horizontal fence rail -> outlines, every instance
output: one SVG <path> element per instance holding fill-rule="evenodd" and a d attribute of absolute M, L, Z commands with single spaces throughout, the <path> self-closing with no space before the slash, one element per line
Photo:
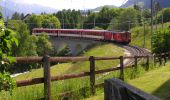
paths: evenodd
<path fill-rule="evenodd" d="M 160 64 L 162 64 L 162 60 L 163 58 L 165 63 L 166 61 L 167 60 L 165 59 L 170 58 L 170 53 L 163 53 L 165 54 L 158 55 L 154 55 L 136 56 L 129 56 L 111 57 L 92 57 L 94 56 L 86 57 L 51 57 L 47 56 L 41 57 L 16 57 L 16 63 L 42 63 L 44 68 L 44 77 L 30 79 L 18 81 L 15 83 L 17 83 L 17 87 L 27 86 L 37 84 L 44 83 L 44 95 L 46 100 L 50 100 L 51 98 L 51 94 L 50 90 L 51 86 L 51 81 L 67 80 L 68 79 L 84 77 L 89 76 L 90 78 L 90 89 L 92 94 L 94 95 L 95 93 L 95 87 L 102 86 L 103 86 L 103 83 L 95 85 L 95 75 L 98 74 L 114 71 L 120 71 L 120 79 L 124 80 L 124 69 L 134 67 L 136 67 L 138 63 L 138 60 L 142 58 L 145 59 L 146 59 L 146 63 L 149 67 L 149 59 L 152 58 L 154 59 L 154 63 L 156 63 L 158 60 Z M 50 73 L 50 63 L 53 62 L 77 62 L 79 61 L 89 61 L 90 65 L 89 68 L 89 72 L 81 72 L 74 74 L 67 74 L 55 76 L 51 76 Z M 120 62 L 119 67 L 115 67 L 99 70 L 95 70 L 95 61 L 99 61 L 102 60 L 119 60 Z M 125 66 L 124 64 L 124 60 L 126 59 L 134 59 L 134 66 Z"/>
<path fill-rule="evenodd" d="M 132 86 L 118 79 L 114 78 L 110 79 L 105 80 L 104 85 L 104 97 L 105 99 L 103 100 L 160 100 L 160 99 L 154 96 L 144 92 L 143 91 Z"/>

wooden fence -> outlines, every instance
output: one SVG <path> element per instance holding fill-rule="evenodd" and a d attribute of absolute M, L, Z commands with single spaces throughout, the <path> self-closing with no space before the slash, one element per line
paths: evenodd
<path fill-rule="evenodd" d="M 45 100 L 50 100 L 51 98 L 51 81 L 65 80 L 74 78 L 78 78 L 88 76 L 90 77 L 90 88 L 91 94 L 93 94 L 94 95 L 96 91 L 95 92 L 97 86 L 103 86 L 104 83 L 100 84 L 95 84 L 95 75 L 98 74 L 114 71 L 119 70 L 120 72 L 120 79 L 124 80 L 124 69 L 126 68 L 130 68 L 132 66 L 127 67 L 127 66 L 125 67 L 123 61 L 124 63 L 124 59 L 134 59 L 135 61 L 134 66 L 137 66 L 138 62 L 138 59 L 144 58 L 146 59 L 146 63 L 149 67 L 149 64 L 150 58 L 153 58 L 155 64 L 157 60 L 162 64 L 162 57 L 166 63 L 166 58 L 169 57 L 170 57 L 170 53 L 166 54 L 164 54 L 160 56 L 155 55 L 153 56 L 132 56 L 108 57 L 92 57 L 94 56 L 86 57 L 50 57 L 46 55 L 47 56 L 41 57 L 16 57 L 17 64 L 18 63 L 43 63 L 44 71 L 44 77 L 36 78 L 25 80 L 17 81 L 17 87 L 19 87 L 31 85 L 42 83 L 44 83 L 44 94 Z M 50 71 L 50 63 L 53 62 L 70 62 L 85 61 L 89 61 L 90 63 L 90 72 L 81 72 L 77 74 L 67 74 L 55 76 L 51 76 Z M 120 60 L 120 66 L 101 70 L 95 70 L 95 61 L 99 61 L 97 60 Z"/>
<path fill-rule="evenodd" d="M 105 80 L 104 85 L 104 96 L 105 100 L 160 100 L 160 99 L 154 96 L 144 92 L 143 91 L 132 86 L 118 79 L 114 78 L 110 79 Z"/>

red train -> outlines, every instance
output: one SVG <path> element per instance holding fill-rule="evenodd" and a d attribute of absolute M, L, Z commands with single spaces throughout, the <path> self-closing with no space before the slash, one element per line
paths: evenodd
<path fill-rule="evenodd" d="M 50 29 L 40 28 L 36 28 L 32 30 L 32 34 L 37 35 L 41 34 L 43 32 L 47 33 L 48 35 L 62 37 L 68 37 L 81 38 L 92 39 L 96 40 L 109 41 L 113 41 L 121 43 L 125 43 L 128 44 L 131 40 L 131 33 L 127 32 L 116 32 L 104 30 L 91 30 L 87 29 L 89 30 L 85 29 Z"/>

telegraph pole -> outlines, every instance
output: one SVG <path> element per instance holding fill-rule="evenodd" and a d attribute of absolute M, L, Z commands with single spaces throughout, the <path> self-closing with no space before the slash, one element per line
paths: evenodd
<path fill-rule="evenodd" d="M 152 51 L 153 43 L 152 45 L 153 37 L 153 0 L 151 0 L 151 49 Z"/>
<path fill-rule="evenodd" d="M 163 13 L 164 15 L 163 10 L 162 8 L 162 19 L 161 17 L 162 28 L 163 30 L 164 25 L 163 21 L 164 23 L 164 18 Z"/>
<path fill-rule="evenodd" d="M 143 48 L 145 48 L 146 40 L 146 32 L 145 21 L 143 22 L 144 30 L 144 42 L 143 40 L 144 44 L 143 42 Z"/>
<path fill-rule="evenodd" d="M 62 19 L 62 20 L 63 30 L 64 28 L 64 19 Z"/>
<path fill-rule="evenodd" d="M 93 26 L 95 29 L 96 23 L 95 25 L 96 21 L 95 16 L 94 18 L 94 22 Z"/>

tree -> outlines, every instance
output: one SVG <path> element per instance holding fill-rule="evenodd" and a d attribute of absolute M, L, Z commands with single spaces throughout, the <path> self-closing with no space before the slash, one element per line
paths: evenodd
<path fill-rule="evenodd" d="M 155 19 L 159 22 L 157 23 L 161 23 L 162 21 L 162 16 L 163 18 L 163 22 L 165 23 L 166 22 L 170 22 L 170 8 L 166 8 L 162 9 L 162 10 L 158 12 L 157 19 Z"/>
<path fill-rule="evenodd" d="M 2 13 L 0 13 L 0 19 L 2 19 Z"/>
<path fill-rule="evenodd" d="M 104 30 L 104 29 L 97 26 L 92 29 L 96 30 Z"/>
<path fill-rule="evenodd" d="M 142 13 L 143 17 L 147 19 L 150 18 L 151 18 L 151 11 L 150 13 L 149 9 L 144 9 Z"/>
<path fill-rule="evenodd" d="M 84 23 L 84 28 L 89 29 L 91 29 L 95 27 L 96 25 L 96 21 L 98 14 L 96 13 L 90 13 L 90 14 L 87 19 Z"/>
<path fill-rule="evenodd" d="M 134 9 L 140 11 L 141 9 L 141 7 L 139 5 L 135 4 L 134 7 Z"/>
<path fill-rule="evenodd" d="M 42 17 L 40 15 L 36 15 L 34 14 L 30 16 L 26 21 L 27 24 L 29 28 L 30 32 L 31 32 L 33 28 L 38 28 L 42 27 Z"/>
<path fill-rule="evenodd" d="M 21 18 L 20 13 L 16 12 L 12 15 L 11 19 L 14 20 L 21 20 Z"/>
<path fill-rule="evenodd" d="M 85 24 L 85 28 L 86 28 L 90 29 L 96 27 L 94 26 L 100 27 L 104 29 L 108 29 L 106 28 L 110 25 L 109 24 L 113 18 L 117 17 L 119 13 L 120 10 L 116 8 L 111 9 L 106 6 L 104 6 L 100 11 L 99 13 L 90 13 L 90 14 L 87 19 L 84 23 Z"/>
<path fill-rule="evenodd" d="M 113 18 L 108 29 L 110 30 L 114 29 L 115 30 L 127 30 L 125 31 L 129 30 L 129 28 L 133 27 L 137 25 L 138 25 L 138 24 L 140 20 L 141 19 L 139 15 L 140 15 L 139 11 L 136 10 L 132 8 L 125 8 L 124 10 L 123 8 L 121 12 L 120 10 L 120 13 L 117 17 Z"/>
<path fill-rule="evenodd" d="M 12 52 L 13 56 L 33 56 L 37 55 L 36 50 L 36 40 L 37 40 L 35 36 L 31 36 L 29 33 L 28 27 L 27 26 L 23 21 L 19 20 L 9 20 L 7 28 L 8 27 L 10 29 L 14 30 L 16 32 L 15 36 L 18 40 L 19 42 L 18 46 L 14 45 L 13 44 Z"/>
<path fill-rule="evenodd" d="M 20 27 L 20 24 L 24 22 L 20 20 L 8 20 L 7 28 L 11 29 L 15 31 L 18 31 Z"/>
<path fill-rule="evenodd" d="M 101 10 L 98 15 L 98 17 L 96 21 L 96 22 L 101 24 L 97 25 L 98 26 L 104 29 L 106 29 L 108 26 L 112 18 L 113 18 L 117 15 L 115 11 L 115 9 L 110 10 L 109 8 L 104 6 Z"/>
<path fill-rule="evenodd" d="M 60 52 L 59 50 L 58 56 L 71 56 L 72 54 L 71 53 L 71 49 L 70 51 L 69 45 L 66 45 Z"/>
<path fill-rule="evenodd" d="M 16 44 L 17 46 L 18 42 L 16 38 L 14 38 L 12 31 L 6 29 L 4 25 L 4 23 L 2 19 L 0 19 L 0 45 L 1 49 L 0 47 L 0 93 L 2 90 L 9 91 L 11 95 L 13 90 L 16 86 L 16 82 L 10 77 L 9 71 L 8 73 L 9 66 L 11 63 L 15 61 L 15 59 L 11 57 L 11 48 L 13 44 Z"/>
<path fill-rule="evenodd" d="M 53 14 L 55 16 L 60 20 L 62 28 L 71 29 L 76 28 L 80 28 L 81 27 L 82 19 L 84 18 L 81 14 L 79 10 L 77 11 L 73 9 L 73 10 L 68 9 L 68 10 L 63 9 L 63 10 Z"/>
<path fill-rule="evenodd" d="M 53 49 L 53 47 L 50 41 L 49 40 L 49 36 L 45 33 L 43 33 L 39 35 L 36 43 L 37 45 L 37 52 L 39 56 L 42 56 L 46 54 L 50 54 Z"/>
<path fill-rule="evenodd" d="M 170 36 L 170 29 L 163 29 L 156 31 L 153 36 L 153 42 L 152 40 L 153 45 L 152 52 L 156 53 L 157 54 L 158 54 L 166 52 L 170 52 L 170 38 L 169 40 Z"/>
<path fill-rule="evenodd" d="M 61 28 L 60 21 L 58 20 L 59 19 L 52 15 L 41 15 L 42 17 L 42 27 L 45 28 Z"/>

